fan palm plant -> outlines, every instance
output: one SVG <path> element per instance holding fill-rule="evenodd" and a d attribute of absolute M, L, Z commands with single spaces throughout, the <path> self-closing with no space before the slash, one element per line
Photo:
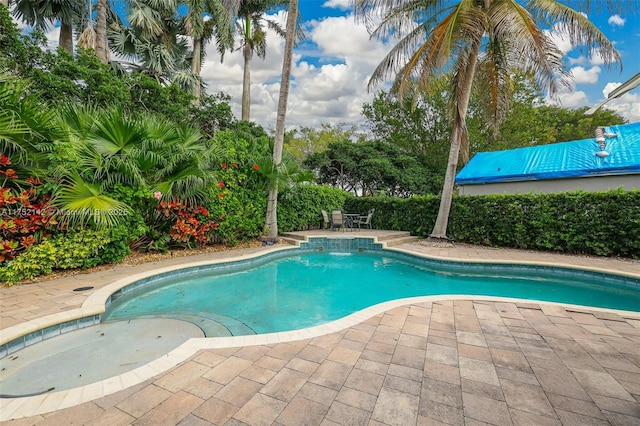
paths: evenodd
<path fill-rule="evenodd" d="M 126 214 L 132 208 L 107 195 L 119 184 L 138 190 L 151 192 L 159 191 L 168 199 L 195 202 L 203 201 L 208 193 L 207 189 L 216 180 L 211 165 L 219 151 L 206 145 L 199 130 L 174 124 L 153 116 L 131 117 L 119 109 L 101 111 L 84 107 L 69 107 L 61 112 L 61 119 L 72 140 L 67 146 L 60 146 L 64 158 L 52 173 L 60 184 L 51 203 L 65 213 L 65 219 L 77 225 L 84 224 L 90 219 L 97 226 L 111 226 L 126 218 Z"/>
<path fill-rule="evenodd" d="M 466 119 L 469 102 L 474 87 L 481 93 L 488 113 L 497 125 L 506 107 L 512 73 L 515 68 L 520 68 L 534 75 L 540 86 L 554 95 L 562 85 L 568 86 L 570 75 L 560 51 L 542 25 L 560 26 L 573 44 L 584 46 L 587 53 L 598 52 L 606 65 L 610 66 L 621 59 L 614 46 L 585 15 L 557 0 L 534 0 L 524 3 L 514 0 L 462 0 L 454 4 L 444 0 L 409 1 L 401 2 L 386 0 L 355 0 L 355 14 L 371 24 L 376 16 L 381 17 L 370 36 L 383 39 L 400 34 L 401 38 L 375 70 L 369 83 L 371 87 L 390 77 L 394 79 L 394 92 L 401 96 L 408 82 L 414 82 L 426 89 L 436 74 L 451 72 L 450 95 L 453 127 L 451 135 L 449 156 L 439 211 L 431 236 L 445 239 L 454 185 L 454 180 L 460 153 L 466 158 L 468 139 Z M 583 10 L 589 10 L 596 1 L 573 2 Z"/>
<path fill-rule="evenodd" d="M 114 16 L 108 31 L 108 36 L 110 47 L 129 61 L 128 67 L 136 72 L 142 72 L 155 78 L 160 82 L 173 81 L 175 77 L 182 83 L 188 85 L 194 82 L 193 76 L 185 75 L 190 73 L 191 55 L 187 39 L 183 37 L 184 29 L 180 18 L 177 12 L 178 4 L 176 0 L 134 0 L 130 2 L 127 26 L 118 16 Z"/>
<path fill-rule="evenodd" d="M 59 46 L 65 50 L 68 54 L 73 54 L 73 25 L 82 20 L 82 13 L 84 9 L 82 0 L 14 0 L 15 6 L 12 13 L 15 17 L 28 25 L 44 30 L 49 29 L 52 23 L 56 21 L 60 21 Z"/>
<path fill-rule="evenodd" d="M 0 153 L 12 160 L 12 167 L 20 179 L 9 181 L 19 185 L 26 177 L 41 177 L 50 162 L 49 154 L 53 149 L 55 140 L 61 140 L 65 135 L 55 123 L 55 113 L 44 105 L 36 94 L 31 93 L 27 84 L 6 72 L 0 72 Z"/>

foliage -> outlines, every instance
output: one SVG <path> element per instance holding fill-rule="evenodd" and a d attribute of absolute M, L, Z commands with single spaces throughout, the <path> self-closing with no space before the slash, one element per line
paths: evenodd
<path fill-rule="evenodd" d="M 453 239 L 467 243 L 562 252 L 567 253 L 640 258 L 640 191 L 615 190 L 604 192 L 572 192 L 547 194 L 460 196 L 454 198 L 451 214 L 451 234 Z M 439 201 L 438 197 L 427 196 L 398 199 L 378 197 L 350 198 L 345 202 L 345 210 L 366 212 L 369 208 L 375 208 L 374 227 L 384 229 L 408 230 L 414 235 L 425 236 L 434 223 Z"/>
<path fill-rule="evenodd" d="M 555 134 L 554 137 L 557 142 L 587 139 L 593 139 L 595 129 L 599 126 L 607 126 L 626 123 L 626 121 L 620 114 L 608 109 L 600 109 L 590 116 L 583 114 L 589 107 L 584 107 L 571 110 L 550 106 L 540 107 L 542 113 L 544 122 L 548 124 L 553 130 Z"/>
<path fill-rule="evenodd" d="M 5 69 L 14 71 L 20 74 L 34 68 L 38 61 L 44 54 L 42 47 L 46 46 L 46 38 L 41 31 L 35 31 L 27 35 L 22 34 L 13 20 L 7 8 L 0 7 L 0 69 Z"/>
<path fill-rule="evenodd" d="M 44 53 L 39 65 L 24 74 L 32 83 L 34 90 L 40 94 L 43 100 L 51 104 L 83 103 L 85 104 L 123 106 L 129 102 L 129 92 L 125 79 L 119 77 L 111 67 L 100 62 L 93 50 L 78 49 L 77 55 L 73 56 L 62 50 L 55 52 Z"/>
<path fill-rule="evenodd" d="M 219 184 L 211 190 L 210 201 L 206 204 L 211 216 L 221 218 L 217 232 L 217 236 L 221 242 L 231 245 L 260 236 L 264 225 L 264 214 L 266 207 L 266 181 L 254 167 L 255 163 L 236 150 L 227 151 L 226 162 L 217 165 L 216 174 L 219 180 Z M 248 146 L 241 143 L 237 148 L 248 148 Z"/>
<path fill-rule="evenodd" d="M 85 268 L 97 265 L 100 258 L 100 251 L 111 242 L 108 231 L 96 231 L 86 230 L 78 233 L 70 233 L 47 239 L 40 244 L 31 246 L 24 254 L 6 263 L 0 267 L 0 281 L 10 284 L 18 282 L 24 279 L 30 279 L 43 274 L 48 274 L 57 269 Z"/>
<path fill-rule="evenodd" d="M 11 160 L 4 155 L 0 154 L 0 200 L 0 264 L 17 256 L 48 235 L 48 231 L 55 229 L 57 223 L 52 216 L 52 211 L 48 202 L 48 197 L 37 196 L 36 189 L 39 181 L 31 177 L 25 179 L 18 185 L 12 183 L 20 180 L 12 166 Z"/>
<path fill-rule="evenodd" d="M 218 182 L 217 186 L 212 185 L 209 200 L 205 205 L 213 217 L 224 217 L 217 231 L 219 240 L 226 244 L 232 245 L 245 240 L 258 237 L 261 233 L 264 225 L 264 214 L 266 207 L 267 180 L 260 172 L 259 160 L 269 153 L 271 141 L 262 128 L 256 127 L 253 123 L 242 121 L 237 123 L 234 130 L 219 131 L 214 136 L 213 143 L 219 151 L 218 163 L 214 164 L 214 168 Z"/>
<path fill-rule="evenodd" d="M 225 218 L 220 218 L 216 220 L 210 218 L 209 213 L 206 208 L 200 205 L 174 200 L 169 201 L 161 201 L 156 208 L 156 213 L 153 224 L 160 228 L 165 227 L 169 227 L 168 233 L 172 240 L 179 245 L 190 248 L 194 246 L 201 246 L 211 241 L 213 231 L 217 230 L 219 221 Z"/>
<path fill-rule="evenodd" d="M 290 189 L 279 194 L 278 207 L 278 224 L 280 231 L 284 232 L 309 229 L 316 229 L 321 227 L 323 223 L 323 219 L 321 215 L 321 209 L 329 212 L 334 209 L 342 209 L 347 199 L 351 198 L 350 194 L 342 190 L 324 185 L 298 185 Z"/>
<path fill-rule="evenodd" d="M 362 113 L 366 120 L 364 126 L 370 138 L 384 141 L 393 145 L 407 153 L 416 155 L 430 161 L 433 166 L 442 170 L 446 167 L 448 149 L 446 142 L 451 132 L 451 124 L 448 115 L 448 100 L 443 87 L 444 79 L 434 80 L 432 90 L 413 93 L 400 99 L 383 91 L 379 92 L 371 103 L 364 103 Z"/>
<path fill-rule="evenodd" d="M 376 210 L 372 220 L 373 229 L 403 230 L 411 232 L 414 235 L 422 236 L 427 235 L 434 224 L 438 209 L 440 198 L 433 195 L 426 195 L 407 198 L 377 197 L 353 197 L 346 200 L 345 207 L 346 211 L 359 213 L 363 214 L 373 208 Z"/>
<path fill-rule="evenodd" d="M 0 72 L 0 154 L 8 157 L 7 161 L 13 162 L 12 168 L 16 174 L 24 178 L 29 176 L 38 177 L 42 174 L 43 170 L 49 163 L 48 153 L 53 149 L 53 141 L 64 137 L 55 123 L 53 111 L 48 110 L 35 94 L 29 92 L 29 86 L 9 73 Z M 14 187 L 20 187 L 20 179 L 11 179 L 2 183 Z"/>
<path fill-rule="evenodd" d="M 475 197 L 459 197 L 454 205 L 452 220 L 452 234 L 462 241 L 489 245 L 609 256 L 640 257 L 640 191 L 615 190 L 604 192 L 572 192 L 552 194 L 498 195 Z"/>
<path fill-rule="evenodd" d="M 419 194 L 431 193 L 437 191 L 442 182 L 441 174 L 429 167 L 422 158 L 402 152 L 395 146 L 379 141 L 367 141 L 356 143 L 346 140 L 330 143 L 328 149 L 319 153 L 312 154 L 305 160 L 304 164 L 316 173 L 319 183 L 326 184 L 357 194 L 368 196 L 382 193 L 387 195 L 404 197 Z"/>
<path fill-rule="evenodd" d="M 331 142 L 350 140 L 356 139 L 356 127 L 352 126 L 348 128 L 343 124 L 334 125 L 323 123 L 320 129 L 306 127 L 302 127 L 289 132 L 285 135 L 284 146 L 284 150 L 290 154 L 298 163 L 302 163 L 311 153 L 320 153 L 326 150 Z"/>

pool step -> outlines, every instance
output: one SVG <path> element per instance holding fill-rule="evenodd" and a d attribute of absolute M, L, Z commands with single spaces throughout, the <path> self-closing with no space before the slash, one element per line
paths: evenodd
<path fill-rule="evenodd" d="M 418 241 L 418 237 L 413 236 L 407 231 L 396 231 L 394 232 L 377 236 L 377 241 L 385 243 L 387 247 Z M 301 242 L 307 241 L 307 236 L 297 233 L 282 233 L 279 237 L 280 243 L 296 246 Z M 339 237 L 346 237 L 351 236 L 355 238 L 362 237 L 366 238 L 372 236 L 371 234 L 365 234 L 363 229 L 363 233 L 359 235 L 358 231 L 346 233 L 336 233 L 335 235 Z M 308 238 L 318 237 L 322 235 L 309 235 Z M 326 236 L 333 235 L 327 233 L 322 236 Z"/>
<path fill-rule="evenodd" d="M 185 312 L 157 312 L 159 313 L 148 314 L 136 316 L 135 318 L 162 318 L 175 319 L 191 323 L 197 326 L 202 330 L 206 337 L 224 337 L 238 335 L 252 335 L 257 334 L 253 329 L 243 322 L 227 316 L 213 313 Z"/>
<path fill-rule="evenodd" d="M 386 241 L 387 248 L 388 247 L 395 246 L 407 243 L 411 243 L 415 242 L 419 240 L 419 238 L 415 236 L 408 235 L 401 237 L 395 238 L 391 240 Z"/>

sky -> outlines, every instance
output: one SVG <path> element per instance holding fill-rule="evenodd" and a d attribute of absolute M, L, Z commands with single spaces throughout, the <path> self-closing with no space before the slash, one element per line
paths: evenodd
<path fill-rule="evenodd" d="M 363 123 L 362 104 L 372 101 L 378 87 L 368 91 L 368 81 L 371 74 L 390 49 L 393 43 L 370 39 L 364 24 L 356 23 L 349 6 L 349 0 L 298 0 L 305 40 L 293 49 L 294 60 L 285 127 L 318 127 L 323 124 L 356 126 Z M 572 46 L 559 28 L 547 29 L 563 54 L 574 77 L 572 88 L 547 101 L 569 108 L 595 105 L 622 83 L 640 71 L 640 12 L 633 15 L 612 15 L 604 10 L 588 17 L 614 44 L 622 57 L 622 71 L 619 66 L 607 70 L 597 53 L 588 58 L 578 46 Z M 271 31 L 268 35 L 266 56 L 264 60 L 254 55 L 251 66 L 251 120 L 269 130 L 275 128 L 284 45 L 284 40 Z M 206 47 L 206 57 L 202 69 L 202 75 L 209 93 L 225 92 L 232 97 L 231 104 L 234 114 L 240 118 L 243 70 L 241 50 L 226 54 L 222 63 L 213 43 Z M 626 95 L 608 103 L 607 107 L 621 114 L 630 122 L 640 121 L 640 86 Z M 286 10 L 267 15 L 285 26 Z M 57 41 L 57 28 L 48 35 Z"/>

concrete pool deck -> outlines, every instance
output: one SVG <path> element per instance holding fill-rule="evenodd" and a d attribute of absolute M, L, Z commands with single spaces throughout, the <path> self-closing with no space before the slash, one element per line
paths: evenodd
<path fill-rule="evenodd" d="M 369 425 L 456 424 L 640 424 L 640 315 L 556 304 L 481 297 L 454 298 L 438 297 L 391 302 L 307 334 L 294 332 L 227 340 L 195 339 L 186 343 L 189 348 L 157 362 L 155 366 L 131 377 L 121 377 L 115 382 L 32 398 L 0 399 L 0 418 L 10 424 L 167 424 L 290 425 L 313 424 Z M 83 307 L 88 298 L 117 280 L 186 263 L 250 256 L 273 249 L 268 247 L 207 254 L 131 266 L 118 266 L 107 270 L 9 288 L 0 288 L 0 314 L 2 342 L 8 331 Z M 415 242 L 397 245 L 393 248 L 437 258 L 543 264 L 600 270 L 640 277 L 640 262 L 466 246 L 430 247 Z M 383 236 L 385 231 L 362 231 L 352 236 Z M 73 288 L 94 285 L 94 290 L 74 293 Z M 304 233 L 319 237 L 319 231 Z"/>

